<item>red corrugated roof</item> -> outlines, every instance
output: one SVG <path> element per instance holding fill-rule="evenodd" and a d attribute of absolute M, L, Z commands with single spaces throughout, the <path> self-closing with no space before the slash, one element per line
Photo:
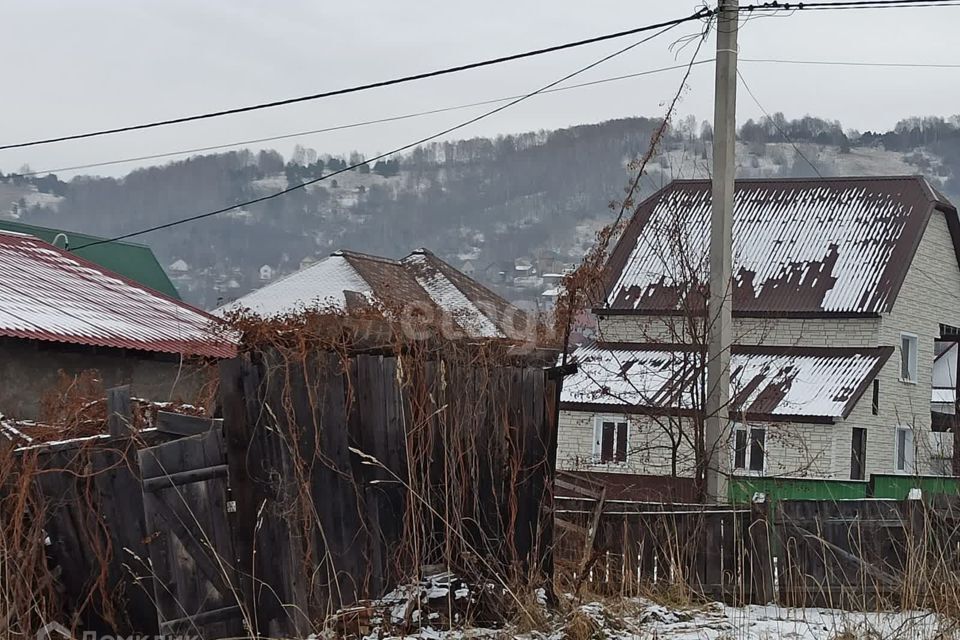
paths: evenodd
<path fill-rule="evenodd" d="M 0 231 L 0 336 L 175 354 L 226 357 L 234 355 L 235 347 L 218 327 L 219 321 L 211 315 L 149 289 L 101 267 L 31 236 Z"/>

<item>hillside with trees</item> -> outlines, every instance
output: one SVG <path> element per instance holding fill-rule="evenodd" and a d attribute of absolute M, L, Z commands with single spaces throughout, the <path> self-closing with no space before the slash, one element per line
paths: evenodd
<path fill-rule="evenodd" d="M 266 202 L 142 236 L 136 239 L 152 246 L 164 266 L 176 265 L 171 274 L 186 299 L 209 309 L 341 248 L 399 257 L 422 245 L 516 299 L 532 299 L 543 287 L 542 279 L 532 278 L 510 288 L 496 276 L 517 259 L 532 261 L 546 255 L 557 268 L 577 262 L 591 242 L 595 231 L 613 218 L 607 204 L 621 196 L 629 176 L 629 163 L 643 154 L 658 123 L 653 118 L 631 118 L 563 129 L 430 144 L 392 160 L 374 162 Z M 298 146 L 289 159 L 272 150 L 244 150 L 201 156 L 133 171 L 121 178 L 82 176 L 64 182 L 55 176 L 0 175 L 0 215 L 28 222 L 110 237 L 243 202 L 365 161 L 359 153 L 337 156 Z M 739 130 L 738 175 L 745 177 L 925 174 L 949 197 L 960 203 L 960 118 L 907 118 L 885 133 L 845 130 L 840 123 L 809 116 L 791 121 L 777 114 L 759 121 L 748 120 Z M 650 165 L 641 186 L 642 197 L 675 178 L 707 178 L 710 172 L 712 130 L 691 116 L 674 124 Z"/>

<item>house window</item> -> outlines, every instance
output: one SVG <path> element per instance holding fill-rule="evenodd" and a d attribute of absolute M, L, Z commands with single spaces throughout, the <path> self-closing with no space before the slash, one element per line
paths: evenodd
<path fill-rule="evenodd" d="M 602 464 L 613 463 L 625 463 L 627 458 L 628 440 L 628 423 L 625 419 L 613 418 L 597 418 L 595 423 L 594 452 L 594 458 Z"/>
<path fill-rule="evenodd" d="M 917 347 L 918 339 L 916 335 L 903 333 L 901 334 L 900 363 L 900 380 L 908 382 L 917 382 Z"/>
<path fill-rule="evenodd" d="M 880 400 L 879 396 L 880 390 L 880 386 L 879 379 L 874 379 L 873 383 L 872 404 L 872 415 L 879 415 L 879 406 Z"/>
<path fill-rule="evenodd" d="M 851 453 L 851 465 L 850 478 L 853 480 L 861 480 L 865 479 L 865 473 L 866 433 L 866 429 L 854 427 L 852 430 Z"/>
<path fill-rule="evenodd" d="M 915 468 L 915 457 L 914 434 L 912 428 L 905 426 L 897 426 L 895 434 L 895 470 L 899 473 L 912 473 Z"/>
<path fill-rule="evenodd" d="M 733 434 L 734 438 L 733 465 L 734 469 L 759 474 L 765 471 L 765 429 L 761 427 L 748 427 L 744 425 L 735 425 Z"/>

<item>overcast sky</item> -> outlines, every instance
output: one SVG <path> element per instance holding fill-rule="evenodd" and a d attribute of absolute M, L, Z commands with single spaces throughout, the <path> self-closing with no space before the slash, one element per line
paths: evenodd
<path fill-rule="evenodd" d="M 7 79 L 0 122 L 0 144 L 106 128 L 324 91 L 580 39 L 689 14 L 697 7 L 686 0 L 549 0 L 488 0 L 484 2 L 367 0 L 363 2 L 207 0 L 12 1 L 4 3 L 1 50 Z M 7 172 L 27 164 L 41 170 L 282 134 L 456 105 L 531 91 L 630 43 L 624 39 L 450 76 L 293 106 L 148 131 L 0 152 L 0 169 Z M 807 66 L 742 62 L 740 70 L 767 111 L 783 111 L 788 118 L 809 114 L 840 120 L 846 128 L 887 129 L 904 116 L 960 114 L 960 69 L 904 69 Z M 955 64 L 960 7 L 806 12 L 746 22 L 740 33 L 741 58 Z M 680 82 L 682 69 L 537 97 L 450 136 L 455 138 L 554 128 L 634 115 L 659 116 Z M 325 153 L 364 152 L 369 156 L 431 134 L 483 112 L 486 106 L 267 144 L 287 154 L 296 142 Z M 696 33 L 699 27 L 691 22 L 569 81 L 582 82 L 689 62 L 694 48 L 671 51 L 668 45 L 681 35 Z M 696 66 L 678 114 L 712 118 L 713 65 Z M 738 122 L 761 113 L 743 90 L 738 95 Z M 137 164 L 85 171 L 118 176 Z M 700 58 L 713 57 L 713 39 L 703 46 Z"/>

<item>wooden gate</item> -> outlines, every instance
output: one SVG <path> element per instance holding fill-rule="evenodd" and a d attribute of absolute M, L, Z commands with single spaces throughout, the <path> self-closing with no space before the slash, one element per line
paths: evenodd
<path fill-rule="evenodd" d="M 153 570 L 154 592 L 161 635 L 186 635 L 204 638 L 239 637 L 245 635 L 239 577 L 228 515 L 233 503 L 229 501 L 228 471 L 222 428 L 215 427 L 203 433 L 141 450 L 139 456 L 142 478 L 144 508 L 149 554 Z"/>

